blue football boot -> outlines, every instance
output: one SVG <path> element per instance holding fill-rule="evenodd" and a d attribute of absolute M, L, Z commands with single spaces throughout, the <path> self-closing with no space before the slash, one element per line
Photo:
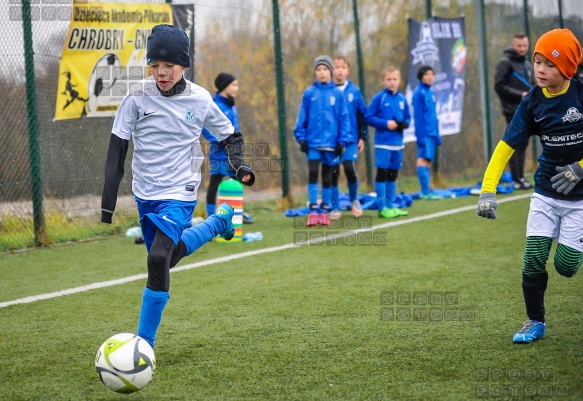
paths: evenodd
<path fill-rule="evenodd" d="M 226 227 L 220 235 L 224 240 L 230 241 L 234 237 L 235 231 L 234 226 L 232 222 L 232 219 L 234 212 L 233 208 L 228 203 L 224 202 L 219 205 L 216 209 L 214 215 L 218 218 L 224 220 L 226 223 Z"/>
<path fill-rule="evenodd" d="M 537 320 L 527 320 L 524 324 L 521 330 L 518 331 L 513 337 L 513 343 L 530 343 L 534 341 L 543 337 L 545 333 L 545 324 Z"/>

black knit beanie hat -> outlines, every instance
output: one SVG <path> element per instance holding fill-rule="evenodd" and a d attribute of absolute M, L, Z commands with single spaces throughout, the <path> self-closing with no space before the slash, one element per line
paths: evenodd
<path fill-rule="evenodd" d="M 417 77 L 419 81 L 422 81 L 423 77 L 427 71 L 432 71 L 434 72 L 434 70 L 431 66 L 427 65 L 424 65 L 420 67 L 417 74 Z"/>
<path fill-rule="evenodd" d="M 234 81 L 237 80 L 235 76 L 231 74 L 223 72 L 220 72 L 215 79 L 214 83 L 216 88 L 218 92 L 221 92 L 226 88 Z"/>
<path fill-rule="evenodd" d="M 147 63 L 149 64 L 154 61 L 166 61 L 186 67 L 190 67 L 189 46 L 189 40 L 187 34 L 179 28 L 171 25 L 163 24 L 154 26 L 148 38 L 147 45 Z"/>

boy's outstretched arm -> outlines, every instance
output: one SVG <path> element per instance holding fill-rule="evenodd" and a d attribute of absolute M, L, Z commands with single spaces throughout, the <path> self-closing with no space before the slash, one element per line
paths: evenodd
<path fill-rule="evenodd" d="M 101 222 L 111 224 L 116 205 L 119 186 L 124 174 L 124 166 L 128 148 L 129 141 L 120 138 L 116 135 L 112 133 L 110 139 L 105 167 L 105 177 L 104 186 L 102 194 L 101 211 Z"/>
<path fill-rule="evenodd" d="M 236 131 L 220 142 L 228 156 L 228 161 L 230 169 L 234 172 L 237 179 L 248 186 L 252 186 L 255 181 L 255 174 L 249 163 L 244 160 L 244 142 L 242 134 L 238 131 Z"/>
<path fill-rule="evenodd" d="M 499 181 L 505 166 L 514 152 L 514 149 L 507 145 L 504 141 L 500 141 L 496 147 L 485 172 L 482 184 L 481 192 L 476 212 L 478 216 L 493 219 L 497 218 L 496 213 L 497 206 L 496 197 L 496 187 Z"/>

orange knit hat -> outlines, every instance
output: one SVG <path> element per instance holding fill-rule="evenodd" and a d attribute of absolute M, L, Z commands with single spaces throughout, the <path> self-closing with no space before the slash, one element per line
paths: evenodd
<path fill-rule="evenodd" d="M 582 52 L 581 47 L 577 39 L 569 29 L 554 29 L 542 35 L 538 40 L 535 46 L 533 54 L 533 60 L 535 55 L 539 53 L 549 59 L 566 78 L 571 79 L 576 72 L 577 66 L 582 57 Z"/>

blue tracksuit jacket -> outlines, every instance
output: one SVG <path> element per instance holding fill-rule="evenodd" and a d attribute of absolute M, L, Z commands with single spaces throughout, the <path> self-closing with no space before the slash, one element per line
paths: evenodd
<path fill-rule="evenodd" d="M 415 125 L 415 134 L 418 141 L 426 136 L 435 137 L 439 137 L 439 123 L 437 118 L 435 93 L 431 91 L 430 86 L 422 82 L 420 82 L 413 95 L 412 101 L 412 105 L 414 113 Z"/>
<path fill-rule="evenodd" d="M 365 120 L 366 106 L 367 108 L 365 101 L 359 88 L 350 81 L 347 81 L 347 85 L 343 91 L 346 99 L 351 128 L 348 143 L 356 143 L 360 139 L 366 140 L 367 133 Z"/>
<path fill-rule="evenodd" d="M 395 94 L 384 88 L 373 97 L 365 115 L 366 124 L 373 126 L 376 130 L 374 145 L 403 146 L 403 133 L 395 130 L 388 130 L 387 123 L 390 119 L 399 122 L 406 122 L 408 127 L 411 121 L 411 116 L 406 98 L 399 90 Z"/>
<path fill-rule="evenodd" d="M 313 82 L 315 83 L 304 91 L 294 133 L 297 142 L 306 141 L 309 148 L 319 149 L 326 148 L 333 150 L 338 142 L 344 146 L 349 143 L 350 137 L 350 120 L 344 94 L 340 89 L 336 88 L 335 83 L 327 83 Z"/>

